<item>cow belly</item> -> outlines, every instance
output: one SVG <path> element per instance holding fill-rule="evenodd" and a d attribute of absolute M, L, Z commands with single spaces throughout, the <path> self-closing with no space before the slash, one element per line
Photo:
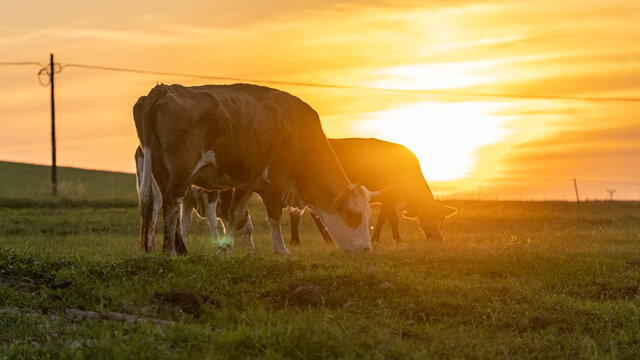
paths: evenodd
<path fill-rule="evenodd" d="M 264 181 L 261 176 L 240 177 L 220 171 L 220 169 L 212 165 L 205 165 L 195 172 L 192 176 L 191 180 L 193 185 L 209 190 L 219 190 L 233 188 L 252 190 L 260 188 Z"/>

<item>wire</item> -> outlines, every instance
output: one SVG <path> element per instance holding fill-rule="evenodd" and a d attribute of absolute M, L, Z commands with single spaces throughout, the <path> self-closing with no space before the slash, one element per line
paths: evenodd
<path fill-rule="evenodd" d="M 44 66 L 40 63 L 36 62 L 0 62 L 0 65 L 36 65 L 42 67 Z"/>
<path fill-rule="evenodd" d="M 586 179 L 581 179 L 577 178 L 578 183 L 588 183 L 609 184 L 613 185 L 614 184 L 618 185 L 631 186 L 640 186 L 640 183 L 634 182 L 629 182 L 609 181 L 594 180 Z"/>
<path fill-rule="evenodd" d="M 45 87 L 49 85 L 51 81 L 51 64 L 49 64 L 49 65 L 42 67 L 37 74 L 38 80 L 41 86 Z M 55 73 L 59 73 L 61 72 L 63 68 L 61 64 L 57 63 L 53 63 L 53 71 L 55 75 Z M 42 80 L 42 75 L 46 75 L 47 77 L 45 81 Z"/>
<path fill-rule="evenodd" d="M 413 94 L 423 94 L 446 95 L 484 97 L 509 98 L 545 100 L 562 100 L 577 101 L 600 102 L 640 102 L 640 98 L 612 97 L 588 97 L 541 95 L 517 94 L 484 93 L 470 92 L 457 92 L 453 91 L 421 89 L 415 90 L 343 85 L 301 82 L 242 78 L 212 75 L 204 75 L 144 70 L 90 65 L 82 64 L 63 64 L 61 68 L 72 67 L 99 70 L 124 72 L 159 75 L 216 80 L 220 80 L 244 82 L 283 85 L 311 87 L 373 91 L 398 93 Z"/>
<path fill-rule="evenodd" d="M 463 92 L 440 90 L 418 89 L 414 90 L 359 86 L 288 81 L 242 78 L 214 75 L 189 74 L 183 73 L 134 69 L 70 63 L 64 64 L 54 63 L 54 71 L 57 73 L 61 72 L 64 68 L 71 67 L 87 69 L 134 73 L 204 79 L 213 80 L 235 81 L 239 82 L 310 87 L 370 91 L 410 94 L 422 94 L 501 98 L 541 100 L 560 100 L 575 101 L 598 102 L 640 102 L 640 98 L 630 97 L 591 97 L 569 96 L 522 94 L 488 93 L 472 92 Z M 47 86 L 48 82 L 44 82 L 40 79 L 43 74 L 50 75 L 49 65 L 45 66 L 37 62 L 0 62 L 0 65 L 39 65 L 41 68 L 37 75 L 42 86 Z"/>

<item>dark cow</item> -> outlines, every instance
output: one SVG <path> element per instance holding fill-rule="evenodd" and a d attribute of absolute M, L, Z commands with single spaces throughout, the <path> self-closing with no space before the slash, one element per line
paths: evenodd
<path fill-rule="evenodd" d="M 187 252 L 178 229 L 178 208 L 191 184 L 208 190 L 236 188 L 229 212 L 229 228 L 234 229 L 242 222 L 252 191 L 260 195 L 266 207 L 274 252 L 288 253 L 281 234 L 280 223 L 282 209 L 286 207 L 303 208 L 307 206 L 321 217 L 337 246 L 344 250 L 359 251 L 371 249 L 368 231 L 370 193 L 364 186 L 351 185 L 323 132 L 317 113 L 299 98 L 278 90 L 250 84 L 187 86 L 176 85 L 158 85 L 151 90 L 144 102 L 142 132 L 144 160 L 141 188 L 142 239 L 146 239 L 153 210 L 148 200 L 152 193 L 151 181 L 155 179 L 163 196 L 164 240 L 163 248 L 166 253 L 172 254 Z M 234 234 L 229 230 L 219 247 L 233 248 Z"/>
<path fill-rule="evenodd" d="M 378 241 L 382 226 L 386 220 L 390 222 L 394 241 L 402 241 L 398 229 L 398 213 L 402 213 L 407 218 L 418 218 L 421 229 L 427 238 L 443 239 L 442 224 L 446 217 L 455 214 L 456 209 L 445 206 L 435 199 L 423 175 L 417 157 L 405 146 L 372 138 L 347 138 L 345 139 L 329 139 L 330 144 L 341 163 L 348 177 L 352 180 L 361 180 L 366 187 L 371 190 L 379 190 L 380 194 L 372 198 L 372 202 L 380 202 L 382 206 L 372 237 L 372 241 Z M 298 226 L 300 214 L 291 212 L 291 242 L 295 244 L 299 243 Z M 325 240 L 330 241 L 319 219 L 313 217 Z"/>

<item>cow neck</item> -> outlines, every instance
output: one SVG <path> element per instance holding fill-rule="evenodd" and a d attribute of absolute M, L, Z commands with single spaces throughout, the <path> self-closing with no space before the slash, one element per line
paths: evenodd
<path fill-rule="evenodd" d="M 413 180 L 400 186 L 400 190 L 399 195 L 406 201 L 407 211 L 412 212 L 418 211 L 421 209 L 432 206 L 435 201 L 434 197 L 426 181 L 421 175 L 419 180 Z"/>
<path fill-rule="evenodd" d="M 348 189 L 350 183 L 343 169 L 332 150 L 329 148 L 325 151 L 317 151 L 314 157 L 314 168 L 307 175 L 305 194 L 307 201 L 321 208 L 326 211 L 331 211 L 335 199 L 343 192 Z"/>

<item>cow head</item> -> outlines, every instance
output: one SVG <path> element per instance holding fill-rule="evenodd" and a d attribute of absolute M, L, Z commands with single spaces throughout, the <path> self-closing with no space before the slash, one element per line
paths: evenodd
<path fill-rule="evenodd" d="M 428 239 L 433 238 L 441 241 L 443 238 L 442 226 L 446 218 L 454 215 L 458 211 L 455 208 L 442 205 L 440 201 L 435 200 L 435 201 L 430 202 L 421 209 L 418 214 L 419 224 L 423 232 Z"/>
<path fill-rule="evenodd" d="M 371 251 L 371 246 L 369 235 L 369 220 L 371 213 L 369 202 L 371 194 L 364 186 L 357 184 L 351 185 L 335 199 L 330 209 L 326 209 L 314 208 L 313 210 L 321 217 L 336 245 L 341 249 L 345 251 Z"/>

